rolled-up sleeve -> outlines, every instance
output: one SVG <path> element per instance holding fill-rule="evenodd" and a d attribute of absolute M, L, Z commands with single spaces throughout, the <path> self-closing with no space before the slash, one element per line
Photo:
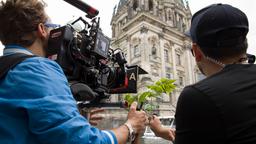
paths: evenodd
<path fill-rule="evenodd" d="M 28 118 L 28 126 L 32 134 L 34 134 L 41 143 L 54 144 L 58 143 L 63 144 L 117 144 L 117 140 L 115 136 L 112 131 L 102 131 L 96 128 L 91 126 L 85 118 L 81 116 L 77 108 L 76 102 L 73 97 L 70 90 L 69 85 L 63 72 L 58 64 L 52 61 L 42 58 L 31 58 L 20 64 L 15 67 L 15 69 L 10 71 L 12 78 L 16 85 L 18 85 L 16 91 L 21 93 L 23 97 L 21 104 L 27 112 Z"/>

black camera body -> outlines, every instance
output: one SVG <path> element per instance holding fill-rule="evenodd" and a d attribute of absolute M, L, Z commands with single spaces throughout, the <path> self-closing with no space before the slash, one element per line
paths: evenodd
<path fill-rule="evenodd" d="M 115 106 L 111 103 L 105 104 L 102 100 L 109 98 L 110 94 L 133 93 L 137 93 L 137 84 L 138 74 L 147 74 L 144 70 L 137 66 L 126 66 L 127 62 L 121 50 L 114 50 L 110 49 L 110 39 L 103 34 L 99 27 L 99 23 L 100 19 L 95 17 L 90 16 L 91 23 L 80 17 L 72 23 L 51 31 L 50 33 L 47 52 L 47 57 L 56 61 L 62 68 L 69 82 L 73 94 L 76 100 L 82 102 L 82 107 L 87 107 L 96 106 L 100 107 L 105 106 Z M 85 27 L 81 30 L 76 30 L 73 25 L 81 21 Z M 116 106 L 121 106 L 119 102 Z"/>

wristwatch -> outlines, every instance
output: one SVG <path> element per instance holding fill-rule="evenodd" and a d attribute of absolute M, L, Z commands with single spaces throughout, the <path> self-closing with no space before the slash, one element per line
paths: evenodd
<path fill-rule="evenodd" d="M 135 131 L 132 126 L 129 122 L 127 122 L 124 124 L 128 129 L 129 131 L 128 142 L 133 142 L 135 139 L 135 133 L 136 135 Z"/>

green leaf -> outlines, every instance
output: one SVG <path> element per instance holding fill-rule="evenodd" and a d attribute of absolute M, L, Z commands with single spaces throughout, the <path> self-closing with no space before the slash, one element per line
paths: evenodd
<path fill-rule="evenodd" d="M 147 88 L 156 92 L 157 93 L 162 93 L 163 91 L 163 89 L 157 85 L 150 85 L 152 86 L 148 86 Z"/>
<path fill-rule="evenodd" d="M 150 111 L 156 110 L 157 106 L 152 104 L 147 104 L 144 106 L 144 110 L 148 111 L 146 112 L 152 112 Z"/>
<path fill-rule="evenodd" d="M 127 101 L 129 107 L 134 101 L 138 101 L 136 100 L 138 99 L 136 94 L 135 96 L 130 94 L 125 94 L 124 100 Z"/>
<path fill-rule="evenodd" d="M 144 92 L 141 94 L 139 96 L 138 102 L 141 103 L 145 102 L 148 97 L 152 95 L 152 93 L 153 92 L 147 91 L 145 92 Z"/>

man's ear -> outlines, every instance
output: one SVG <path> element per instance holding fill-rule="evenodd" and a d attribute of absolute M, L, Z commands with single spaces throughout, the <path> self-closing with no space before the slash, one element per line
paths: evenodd
<path fill-rule="evenodd" d="M 48 33 L 46 28 L 45 28 L 44 24 L 40 23 L 39 25 L 38 23 L 38 29 L 37 33 L 39 37 L 43 38 L 47 38 Z"/>
<path fill-rule="evenodd" d="M 200 48 L 195 42 L 194 44 L 193 42 L 192 47 L 196 61 L 199 62 L 201 61 L 203 57 L 203 53 Z"/>

